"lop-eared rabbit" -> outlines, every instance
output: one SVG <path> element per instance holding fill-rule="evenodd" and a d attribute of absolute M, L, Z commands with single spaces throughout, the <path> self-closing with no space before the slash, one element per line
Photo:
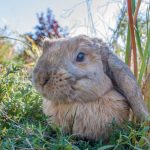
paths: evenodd
<path fill-rule="evenodd" d="M 134 114 L 138 119 L 143 120 L 148 116 L 148 112 L 143 100 L 140 88 L 138 86 L 135 78 L 126 64 L 121 61 L 117 56 L 110 51 L 108 46 L 101 39 L 93 38 L 83 35 L 70 38 L 64 38 L 53 40 L 45 39 L 43 46 L 43 52 L 36 65 L 33 72 L 33 82 L 38 92 L 44 97 L 43 104 L 43 110 L 46 115 L 51 117 L 51 122 L 63 128 L 63 131 L 75 135 L 92 140 L 96 140 L 100 138 L 107 138 L 111 130 L 108 125 L 115 121 L 117 125 L 122 125 L 129 117 L 129 111 L 131 107 Z"/>

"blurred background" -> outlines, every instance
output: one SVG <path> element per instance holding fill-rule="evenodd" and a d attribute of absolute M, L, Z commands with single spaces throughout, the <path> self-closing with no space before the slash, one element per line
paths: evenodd
<path fill-rule="evenodd" d="M 0 10 L 0 27 L 7 26 L 11 30 L 16 31 L 22 34 L 29 32 L 31 32 L 34 27 L 38 24 L 37 14 L 41 14 L 43 12 L 46 16 L 47 12 L 46 13 L 47 9 L 50 9 L 53 15 L 62 27 L 68 28 L 70 34 L 72 35 L 81 34 L 83 33 L 95 35 L 97 34 L 102 37 L 107 39 L 108 37 L 104 34 L 108 34 L 110 31 L 107 29 L 114 29 L 115 27 L 116 22 L 115 20 L 123 4 L 123 1 L 97 0 L 90 0 L 86 1 L 76 0 L 77 1 L 71 0 L 64 0 L 66 1 L 61 0 L 57 1 L 53 0 L 45 0 L 41 2 L 40 0 L 34 1 L 35 0 L 28 1 L 30 0 L 23 0 L 21 1 L 17 0 L 11 1 L 7 0 L 5 1 L 1 1 Z"/>
<path fill-rule="evenodd" d="M 105 41 L 111 46 L 119 53 L 123 50 L 124 52 L 126 48 L 126 41 L 128 26 L 127 9 L 127 5 L 125 0 L 78 0 L 61 0 L 57 1 L 53 0 L 43 0 L 42 2 L 39 0 L 21 0 L 12 0 L 14 1 L 4 0 L 6 1 L 0 0 L 0 29 L 1 41 L 4 40 L 4 36 L 11 38 L 15 38 L 16 40 L 11 39 L 9 40 L 13 46 L 14 50 L 19 52 L 24 51 L 25 47 L 25 43 L 21 43 L 21 41 L 28 41 L 32 40 L 37 44 L 35 45 L 40 45 L 42 40 L 44 37 L 57 38 L 61 37 L 72 36 L 80 34 L 85 34 L 91 36 L 95 36 L 101 38 Z M 147 28 L 147 22 L 149 18 L 146 17 L 148 12 L 147 8 L 149 7 L 149 0 L 143 0 L 140 6 L 138 17 L 139 22 L 140 20 L 139 28 L 140 36 L 142 36 L 141 40 L 145 41 L 145 35 Z M 124 57 L 123 53 L 121 57 Z M 133 5 L 136 7 L 136 4 Z M 21 40 L 20 42 L 16 41 Z M 133 3 L 137 3 L 133 1 Z"/>

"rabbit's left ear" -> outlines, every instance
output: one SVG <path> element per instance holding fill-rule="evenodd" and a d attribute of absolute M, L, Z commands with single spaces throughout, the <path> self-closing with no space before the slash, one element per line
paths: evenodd
<path fill-rule="evenodd" d="M 114 85 L 127 99 L 135 115 L 138 119 L 143 120 L 149 115 L 148 112 L 146 105 L 145 105 L 141 91 L 137 83 L 136 79 L 132 73 L 127 65 L 122 61 L 114 54 L 109 50 L 108 46 L 99 39 L 96 38 L 91 40 L 95 42 L 93 43 L 97 43 L 99 48 L 98 52 L 101 56 L 105 73 L 107 74 L 112 81 Z"/>

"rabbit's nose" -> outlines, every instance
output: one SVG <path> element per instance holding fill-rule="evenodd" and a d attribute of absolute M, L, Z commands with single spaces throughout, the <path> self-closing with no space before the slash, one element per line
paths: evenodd
<path fill-rule="evenodd" d="M 60 73 L 58 69 L 56 68 L 49 68 L 49 69 L 42 71 L 40 71 L 39 76 L 40 76 L 40 80 L 38 81 L 40 81 L 40 85 L 44 86 L 46 84 L 49 82 L 50 84 L 54 84 L 56 80 L 60 80 L 58 79 L 62 77 L 61 76 L 65 73 Z"/>
<path fill-rule="evenodd" d="M 50 80 L 50 76 L 49 73 L 44 72 L 40 72 L 39 75 L 39 83 L 42 87 L 43 86 Z"/>
<path fill-rule="evenodd" d="M 43 85 L 44 85 L 48 82 L 50 78 L 47 76 L 44 78 L 43 79 Z"/>

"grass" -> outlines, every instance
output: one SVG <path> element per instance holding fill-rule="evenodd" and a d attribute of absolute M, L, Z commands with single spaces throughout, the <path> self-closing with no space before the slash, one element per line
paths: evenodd
<path fill-rule="evenodd" d="M 48 125 L 46 120 L 46 116 L 42 112 L 42 98 L 35 90 L 32 86 L 31 79 L 30 69 L 26 67 L 23 61 L 17 59 L 3 64 L 0 69 L 1 70 L 0 79 L 0 149 L 4 150 L 29 149 L 38 149 L 61 150 L 97 150 L 95 149 L 104 150 L 108 150 L 112 149 L 121 150 L 130 150 L 135 149 L 139 150 L 144 149 L 150 149 L 150 142 L 148 138 L 148 131 L 150 128 L 147 124 L 134 124 L 131 122 L 126 123 L 122 128 L 113 125 L 114 131 L 110 136 L 107 142 L 100 139 L 96 142 L 80 139 L 72 135 L 65 135 L 61 130 L 61 128 L 59 128 L 54 125 Z"/>

